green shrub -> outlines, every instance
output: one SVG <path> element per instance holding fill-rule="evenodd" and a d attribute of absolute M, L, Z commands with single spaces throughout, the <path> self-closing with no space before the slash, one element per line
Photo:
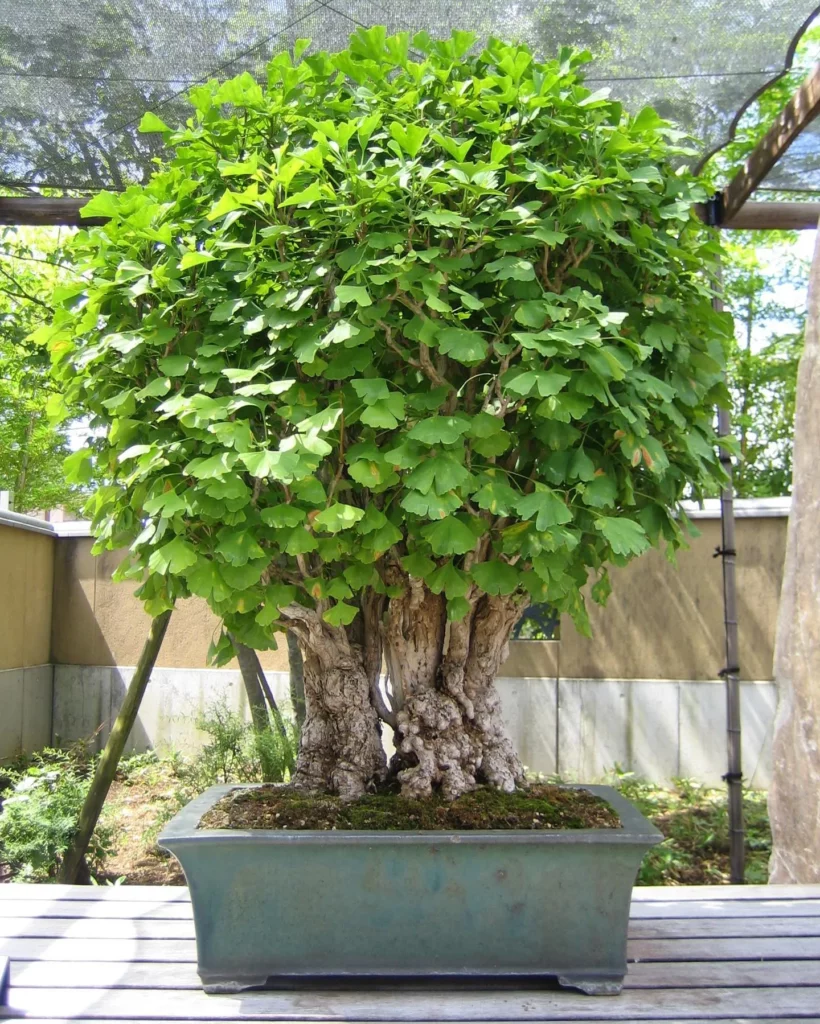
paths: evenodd
<path fill-rule="evenodd" d="M 224 702 L 212 703 L 197 721 L 197 727 L 211 737 L 190 764 L 179 769 L 180 777 L 195 791 L 200 792 L 212 785 L 236 782 L 286 782 L 289 777 L 288 765 L 293 763 L 298 742 L 296 728 L 292 722 L 283 719 L 286 737 L 276 728 L 268 728 L 258 733 L 241 716 L 230 710 Z"/>
<path fill-rule="evenodd" d="M 665 789 L 622 771 L 617 765 L 613 771 L 612 784 L 661 830 L 666 839 L 645 856 L 637 880 L 638 885 L 718 884 L 729 881 L 729 827 L 726 789 L 711 788 L 694 780 L 679 778 L 673 779 L 674 789 Z M 765 791 L 743 790 L 744 823 L 746 842 L 745 879 L 748 884 L 765 884 L 768 879 L 768 860 L 772 849 Z"/>
<path fill-rule="evenodd" d="M 6 773 L 11 789 L 4 795 L 0 823 L 0 856 L 11 867 L 13 880 L 48 882 L 55 877 L 60 859 L 72 839 L 83 802 L 90 783 L 90 761 L 78 758 L 76 751 L 67 752 L 47 749 L 35 756 L 27 766 L 9 769 Z M 103 858 L 112 850 L 113 830 L 103 822 L 95 830 L 86 859 L 92 874 L 100 868 Z"/>

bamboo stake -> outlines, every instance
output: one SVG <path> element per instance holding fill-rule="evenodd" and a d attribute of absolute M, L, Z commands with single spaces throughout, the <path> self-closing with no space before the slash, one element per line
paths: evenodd
<path fill-rule="evenodd" d="M 736 579 L 736 564 L 734 498 L 731 455 L 722 445 L 718 454 L 729 479 L 721 494 L 721 515 L 722 543 L 715 555 L 721 555 L 723 570 L 724 610 L 726 664 L 721 674 L 725 681 L 727 716 L 727 746 L 728 768 L 724 776 L 728 789 L 729 834 L 730 848 L 730 880 L 732 884 L 743 884 L 745 880 L 745 842 L 742 779 L 741 724 Z M 731 434 L 731 416 L 728 409 L 718 408 L 718 435 L 722 437 Z M 713 300 L 715 310 L 723 311 L 722 286 L 722 273 L 719 273 L 717 284 L 718 291 Z"/>
<path fill-rule="evenodd" d="M 81 811 L 76 832 L 69 848 L 63 857 L 58 874 L 58 882 L 66 884 L 77 884 L 82 869 L 85 855 L 115 774 L 126 742 L 134 725 L 141 702 L 163 640 L 171 614 L 169 609 L 153 619 L 133 677 L 128 687 L 123 703 L 112 727 L 104 750 L 99 759 L 92 782 Z"/>

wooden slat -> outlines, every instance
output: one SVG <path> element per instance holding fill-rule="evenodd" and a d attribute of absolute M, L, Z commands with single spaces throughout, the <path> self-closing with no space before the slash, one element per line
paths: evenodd
<path fill-rule="evenodd" d="M 596 999 L 546 988 L 494 990 L 463 988 L 441 990 L 348 988 L 344 991 L 309 990 L 205 996 L 196 973 L 196 950 L 187 888 L 156 887 L 91 888 L 44 886 L 0 886 L 0 954 L 12 957 L 11 1011 L 32 1021 L 151 1021 L 301 1020 L 418 1021 L 520 1020 L 681 1022 L 698 1020 L 747 1021 L 820 1020 L 820 886 L 655 888 L 635 889 L 628 950 L 631 963 L 624 994 L 616 999 Z"/>
<path fill-rule="evenodd" d="M 94 917 L 63 918 L 59 917 L 32 917 L 20 918 L 0 917 L 0 938 L 52 938 L 69 937 L 73 939 L 134 939 L 157 940 L 194 938 L 193 919 L 113 919 Z M 636 939 L 662 939 L 820 936 L 820 917 L 802 917 L 792 916 L 761 919 L 733 918 L 666 918 L 630 922 L 629 937 Z"/>
<path fill-rule="evenodd" d="M 820 883 L 806 885 L 771 885 L 717 886 L 686 886 L 672 887 L 668 886 L 634 887 L 633 892 L 633 902 L 656 901 L 671 902 L 697 900 L 727 900 L 820 899 Z"/>
<path fill-rule="evenodd" d="M 820 986 L 820 962 L 808 961 L 752 962 L 637 963 L 630 966 L 625 984 L 627 988 L 676 988 Z M 65 987 L 95 989 L 166 989 L 195 990 L 202 987 L 194 964 L 160 963 L 135 963 L 121 964 L 106 962 L 62 963 L 34 961 L 12 963 L 12 983 L 18 987 L 41 988 Z"/>
<path fill-rule="evenodd" d="M 0 955 L 10 956 L 16 961 L 33 960 L 74 962 L 88 960 L 125 963 L 132 962 L 179 962 L 194 963 L 196 959 L 195 941 L 191 939 L 88 939 L 68 937 L 60 939 L 36 938 L 0 938 Z M 820 959 L 820 937 L 787 938 L 786 937 L 735 939 L 636 939 L 629 941 L 628 952 L 630 960 L 679 962 L 692 961 L 710 961 L 797 960 Z"/>
<path fill-rule="evenodd" d="M 137 939 L 154 940 L 194 938 L 194 926 L 192 918 L 187 920 L 138 919 L 64 918 L 41 917 L 37 918 L 0 918 L 0 938 L 59 938 L 64 936 L 76 939 Z"/>
<path fill-rule="evenodd" d="M 625 984 L 626 988 L 684 988 L 813 986 L 820 987 L 820 963 L 814 960 L 792 961 L 758 962 L 739 962 L 735 961 L 670 963 L 644 962 L 630 964 Z M 817 991 L 818 1005 L 820 1005 L 820 991 Z"/>
<path fill-rule="evenodd" d="M 26 960 L 63 961 L 72 962 L 90 960 L 113 962 L 173 962 L 196 963 L 196 949 L 194 940 L 183 939 L 158 941 L 141 939 L 32 939 L 0 938 L 0 955 L 10 956 L 16 961 Z"/>
<path fill-rule="evenodd" d="M 150 886 L 146 885 L 93 887 L 74 885 L 48 885 L 33 883 L 0 884 L 0 899 L 55 899 L 148 901 L 191 900 L 187 886 Z M 650 901 L 727 900 L 820 899 L 820 884 L 801 885 L 750 885 L 738 886 L 720 885 L 698 886 L 636 886 L 633 890 L 633 900 L 639 902 Z"/>
<path fill-rule="evenodd" d="M 680 901 L 672 903 L 657 901 L 633 902 L 631 909 L 631 920 L 718 918 L 765 919 L 772 917 L 804 916 L 809 917 L 820 915 L 820 904 L 815 900 L 731 901 L 707 901 Z M 0 905 L 0 916 L 4 913 Z"/>
<path fill-rule="evenodd" d="M 64 885 L 48 885 L 29 883 L 0 884 L 0 900 L 35 899 L 50 900 L 61 899 L 94 900 L 134 902 L 139 901 L 161 902 L 172 901 L 191 901 L 187 886 L 117 886 L 95 887 Z M 820 884 L 813 885 L 675 886 L 634 887 L 633 902 L 659 901 L 666 902 L 716 900 L 773 900 L 820 899 Z"/>
<path fill-rule="evenodd" d="M 25 1014 L 25 1024 L 92 1024 L 92 1018 L 85 1017 L 61 1018 L 52 1017 L 44 1018 Z M 785 1018 L 781 1016 L 772 1016 L 755 1018 L 755 1024 L 785 1024 L 786 1020 L 798 1020 L 803 1024 L 820 1024 L 820 1017 L 801 1015 L 797 1017 Z M 674 1017 L 642 1019 L 642 1024 L 688 1024 L 693 1018 Z M 748 1024 L 748 1017 L 720 1017 L 721 1024 Z M 122 1019 L 94 1017 L 93 1024 L 122 1024 Z M 217 1024 L 217 1020 L 210 1018 L 196 1018 L 199 1024 Z M 152 1024 L 178 1024 L 167 1018 L 152 1020 Z M 306 1020 L 306 1018 L 295 1015 L 285 1019 L 292 1020 Z M 247 1018 L 237 1017 L 232 1020 L 240 1021 Z M 262 1019 L 284 1019 L 267 1017 Z M 586 1018 L 575 1018 L 582 1021 Z M 546 1021 L 551 1018 L 541 1018 Z M 224 1024 L 224 1019 L 218 1023 Z"/>
<path fill-rule="evenodd" d="M 88 991 L 65 988 L 11 988 L 9 1007 L 37 1017 L 134 1018 L 141 1020 L 237 1019 L 382 1021 L 647 1020 L 662 1018 L 697 1020 L 736 1017 L 752 1020 L 777 1015 L 782 1018 L 809 1017 L 818 1013 L 818 993 L 815 988 L 785 988 L 625 990 L 617 999 L 597 999 L 567 991 L 486 992 L 442 991 L 431 993 L 406 991 L 282 992 L 257 992 L 234 995 L 209 996 L 199 991 L 143 990 L 137 999 L 129 990 Z"/>
<path fill-rule="evenodd" d="M 89 900 L 85 901 L 71 900 L 10 900 L 0 902 L 0 919 L 23 917 L 54 918 L 153 919 L 192 920 L 192 909 L 189 901 L 154 902 L 140 901 L 129 903 L 121 901 Z M 812 913 L 818 914 L 816 904 Z"/>
<path fill-rule="evenodd" d="M 187 886 L 106 886 L 94 887 L 74 885 L 24 883 L 0 884 L 0 901 L 10 900 L 31 899 L 52 901 L 56 899 L 85 901 L 94 900 L 133 902 L 137 901 L 160 902 L 181 901 L 190 903 L 190 895 Z M 820 899 L 820 886 L 818 886 L 818 896 Z"/>
<path fill-rule="evenodd" d="M 820 936 L 820 917 L 793 917 L 779 918 L 772 917 L 764 919 L 712 918 L 643 920 L 630 922 L 629 938 L 638 939 L 664 938 L 669 939 L 704 938 L 710 937 L 727 938 Z"/>
<path fill-rule="evenodd" d="M 764 137 L 755 147 L 741 170 L 737 173 L 724 192 L 724 221 L 729 222 L 735 217 L 754 190 L 762 183 L 766 176 L 802 131 L 820 112 L 820 63 L 803 81 Z"/>
<path fill-rule="evenodd" d="M 26 1024 L 91 1024 L 91 1018 L 85 1017 L 50 1017 L 33 1017 L 26 1014 Z M 798 1018 L 770 1017 L 758 1017 L 755 1024 L 784 1024 L 788 1020 L 800 1020 L 802 1024 L 820 1024 L 820 1017 L 806 1017 L 802 1015 Z M 664 1017 L 662 1018 L 642 1019 L 642 1024 L 687 1024 L 696 1018 Z M 122 1018 L 94 1017 L 93 1024 L 122 1024 Z M 748 1017 L 721 1017 L 722 1024 L 747 1024 Z M 207 1018 L 197 1017 L 198 1024 L 218 1024 L 211 1016 Z M 167 1018 L 152 1020 L 152 1024 L 177 1024 Z M 286 1019 L 291 1020 L 307 1020 L 297 1015 Z M 282 1017 L 276 1018 L 268 1017 L 264 1020 L 282 1020 Z M 241 1021 L 249 1018 L 234 1017 L 234 1021 Z M 588 1018 L 575 1018 L 580 1021 Z M 615 1021 L 621 1018 L 610 1018 Z M 222 1019 L 219 1024 L 225 1024 Z M 545 1017 L 545 1021 L 551 1020 Z"/>
<path fill-rule="evenodd" d="M 813 937 L 787 938 L 776 937 L 772 938 L 759 938 L 661 939 L 634 939 L 628 943 L 628 956 L 631 961 L 742 961 L 763 960 L 820 959 L 820 938 Z"/>
<path fill-rule="evenodd" d="M 85 900 L 69 899 L 40 900 L 32 899 L 0 900 L 0 919 L 11 917 L 36 917 L 127 919 L 162 919 L 189 920 L 193 914 L 189 900 L 156 901 L 140 900 L 134 901 L 95 899 L 91 890 L 91 897 Z M 671 900 L 667 901 L 633 900 L 631 914 L 632 920 L 694 918 L 758 918 L 800 916 L 805 917 L 820 916 L 820 902 L 813 900 Z"/>

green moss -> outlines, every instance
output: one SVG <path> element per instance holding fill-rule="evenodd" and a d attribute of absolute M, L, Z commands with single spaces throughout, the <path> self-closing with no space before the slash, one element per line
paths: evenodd
<path fill-rule="evenodd" d="M 370 795 L 346 804 L 338 797 L 308 794 L 282 786 L 267 786 L 249 790 L 237 790 L 225 797 L 200 820 L 199 828 L 255 829 L 417 831 L 492 829 L 571 829 L 620 827 L 619 819 L 606 802 L 584 790 L 568 789 L 557 786 L 537 784 L 508 794 L 482 786 L 450 803 L 437 796 L 427 800 L 409 800 L 390 792 Z"/>

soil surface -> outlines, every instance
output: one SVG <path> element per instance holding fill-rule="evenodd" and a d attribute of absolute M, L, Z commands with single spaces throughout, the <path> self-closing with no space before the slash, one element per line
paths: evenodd
<path fill-rule="evenodd" d="M 583 790 L 567 789 L 555 785 L 537 784 L 508 794 L 486 788 L 479 788 L 450 802 L 439 799 L 409 800 L 391 793 L 373 795 L 345 803 L 338 797 L 309 794 L 283 786 L 266 786 L 250 790 L 238 790 L 229 794 L 202 817 L 198 827 L 213 829 L 248 829 L 421 831 L 486 829 L 495 830 L 525 830 L 611 828 L 622 827 L 617 815 L 605 801 Z"/>

